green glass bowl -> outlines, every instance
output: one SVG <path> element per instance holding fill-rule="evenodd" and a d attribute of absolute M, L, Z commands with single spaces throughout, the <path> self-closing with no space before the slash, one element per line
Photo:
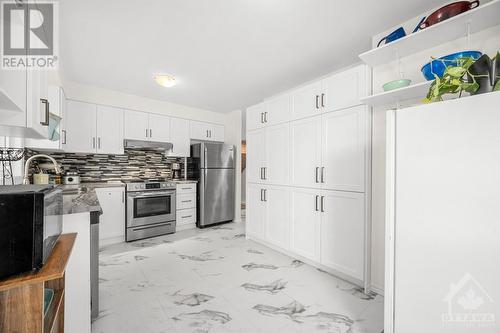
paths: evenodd
<path fill-rule="evenodd" d="M 409 86 L 410 85 L 412 81 L 408 79 L 398 79 L 400 80 L 396 80 L 388 82 L 383 85 L 383 90 L 387 92 L 393 90 Z"/>

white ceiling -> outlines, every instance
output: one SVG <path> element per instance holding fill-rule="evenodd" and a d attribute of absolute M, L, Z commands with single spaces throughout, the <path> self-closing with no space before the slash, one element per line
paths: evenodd
<path fill-rule="evenodd" d="M 246 107 L 274 94 L 358 61 L 357 55 L 370 47 L 373 35 L 441 4 L 443 0 L 402 1 L 398 0 L 140 0 L 65 0 L 60 2 L 61 24 L 61 58 L 65 79 L 156 99 L 222 112 L 226 112 Z M 151 78 L 157 73 L 171 73 L 178 79 L 178 85 L 168 89 L 157 86 Z"/>

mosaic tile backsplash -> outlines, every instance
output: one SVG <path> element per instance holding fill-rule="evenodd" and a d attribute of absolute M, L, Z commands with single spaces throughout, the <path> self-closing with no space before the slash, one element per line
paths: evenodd
<path fill-rule="evenodd" d="M 164 153 L 157 151 L 149 150 L 125 149 L 125 155 L 112 155 L 82 154 L 53 152 L 48 155 L 54 157 L 63 168 L 65 172 L 77 172 L 80 176 L 82 182 L 96 182 L 142 180 L 171 179 L 171 163 L 176 162 L 183 164 L 184 158 L 178 158 L 166 157 Z M 27 157 L 31 156 L 39 152 L 27 149 L 26 152 Z M 184 176 L 182 169 L 182 177 Z"/>

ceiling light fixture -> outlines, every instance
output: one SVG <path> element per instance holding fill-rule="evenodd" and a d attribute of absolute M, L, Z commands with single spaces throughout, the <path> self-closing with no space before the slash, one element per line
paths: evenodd
<path fill-rule="evenodd" d="M 162 74 L 160 75 L 156 75 L 154 78 L 155 82 L 161 86 L 166 87 L 173 87 L 176 83 L 176 81 L 174 77 L 170 75 Z"/>

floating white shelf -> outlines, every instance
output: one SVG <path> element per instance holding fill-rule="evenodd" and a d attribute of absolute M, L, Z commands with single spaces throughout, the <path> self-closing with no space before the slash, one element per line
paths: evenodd
<path fill-rule="evenodd" d="M 437 46 L 443 43 L 451 41 L 467 35 L 467 25 L 469 25 L 469 33 L 473 33 L 493 27 L 500 24 L 500 0 L 493 0 L 476 8 L 451 18 L 447 20 L 406 36 L 393 42 L 371 50 L 361 54 L 359 56 L 366 64 L 372 67 L 391 62 L 403 57 L 413 54 L 422 50 Z"/>
<path fill-rule="evenodd" d="M 395 105 L 402 102 L 412 100 L 425 98 L 432 81 L 426 81 L 421 83 L 416 84 L 406 87 L 376 94 L 362 98 L 361 100 L 364 104 L 375 107 L 376 106 L 382 106 Z"/>

